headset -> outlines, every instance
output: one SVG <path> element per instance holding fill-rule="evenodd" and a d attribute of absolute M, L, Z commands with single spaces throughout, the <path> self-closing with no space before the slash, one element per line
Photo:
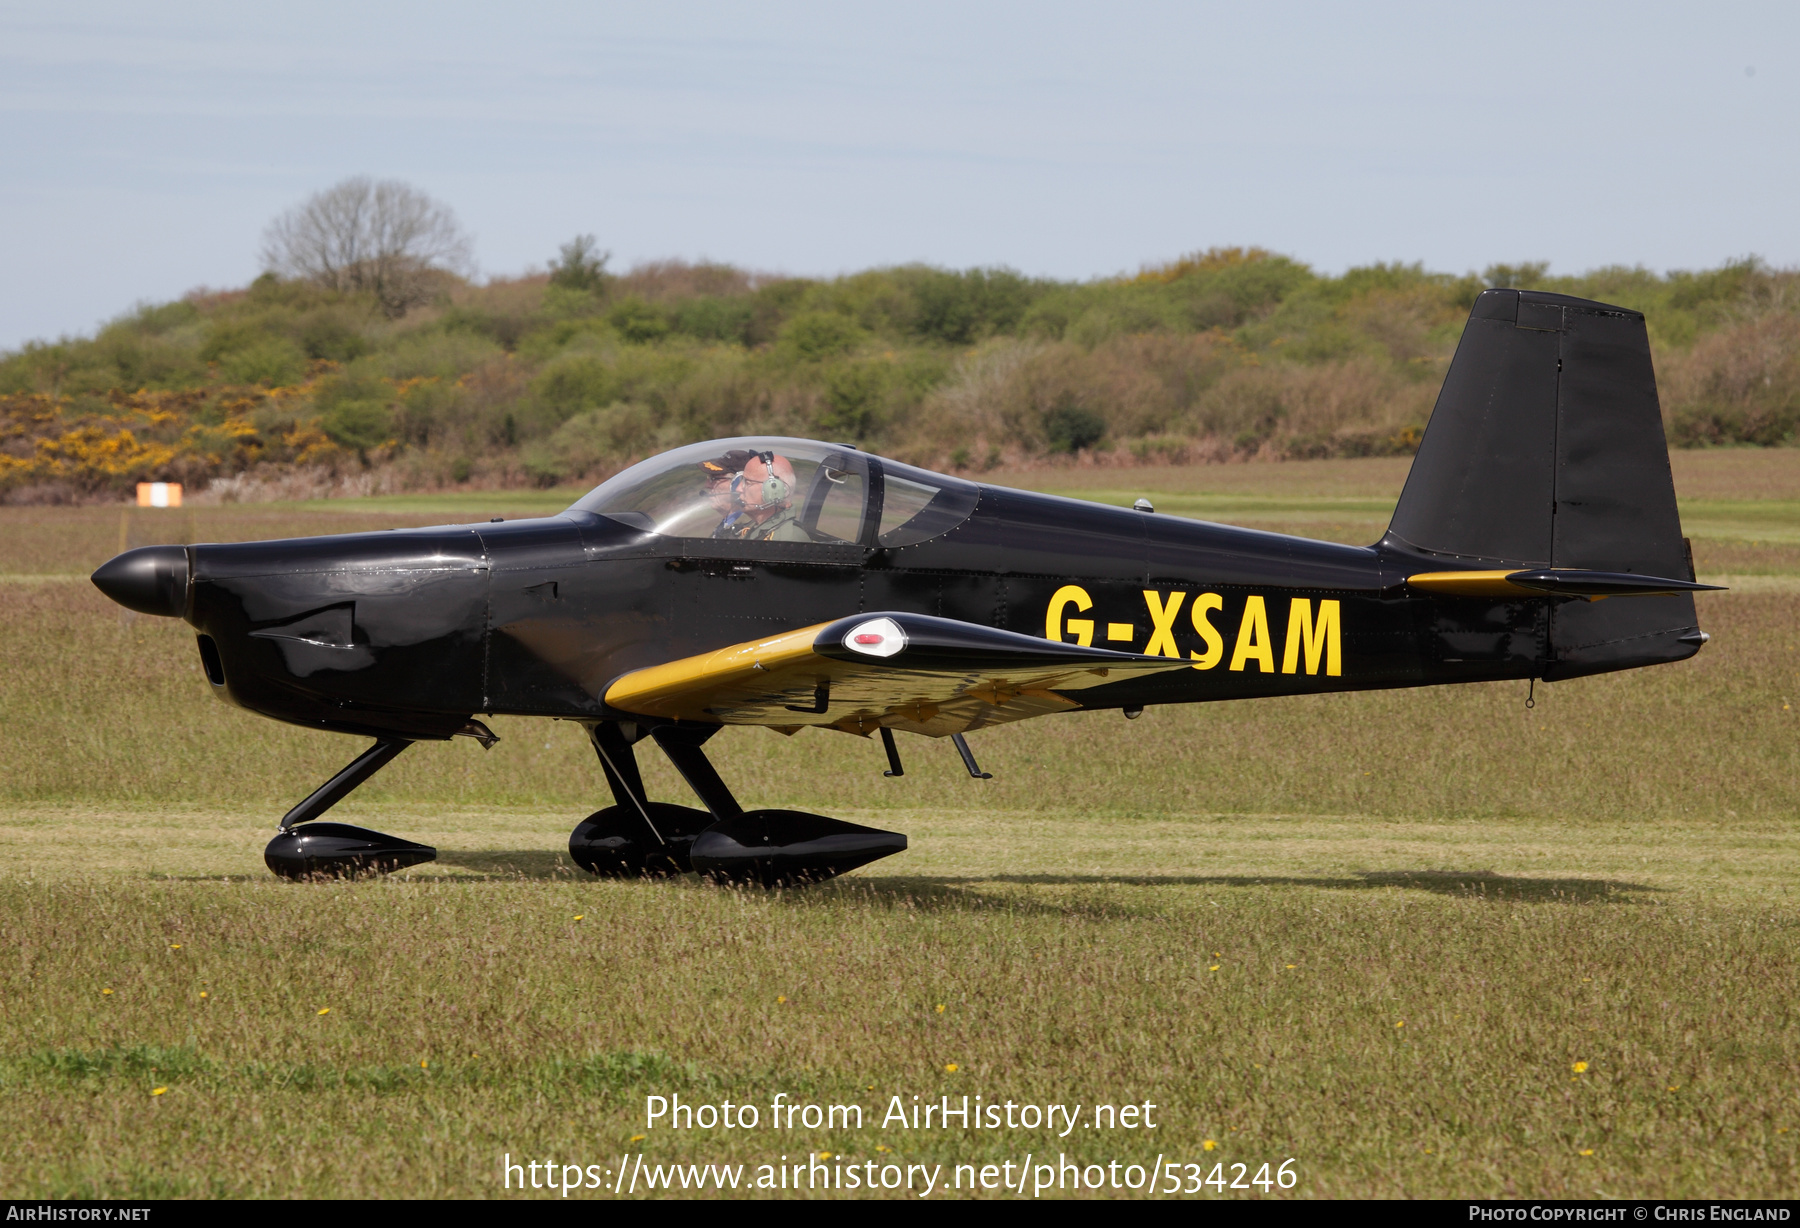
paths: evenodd
<path fill-rule="evenodd" d="M 751 484 L 759 488 L 759 506 L 766 507 L 777 505 L 789 497 L 791 489 L 787 482 L 775 475 L 773 468 L 775 454 L 768 450 L 755 452 L 754 458 L 762 461 L 769 475 L 760 482 Z M 740 470 L 732 478 L 733 492 L 739 503 L 748 507 L 743 498 L 745 485 L 744 473 Z"/>

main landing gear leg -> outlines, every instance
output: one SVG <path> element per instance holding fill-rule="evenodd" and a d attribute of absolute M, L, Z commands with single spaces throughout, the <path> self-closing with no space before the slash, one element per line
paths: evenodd
<path fill-rule="evenodd" d="M 571 859 L 592 873 L 605 877 L 662 877 L 689 871 L 689 849 L 697 833 L 713 821 L 711 813 L 688 807 L 649 801 L 635 756 L 634 743 L 645 736 L 641 726 L 604 720 L 589 727 L 590 739 L 616 803 L 595 813 L 576 826 L 568 841 Z"/>
<path fill-rule="evenodd" d="M 651 736 L 709 811 L 715 821 L 734 819 L 745 813 L 701 748 L 721 726 L 662 726 L 653 730 Z"/>
<path fill-rule="evenodd" d="M 720 726 L 664 726 L 652 730 L 654 739 L 716 820 L 694 838 L 689 856 L 693 870 L 718 883 L 755 883 L 770 887 L 821 881 L 907 848 L 906 836 L 799 811 L 780 809 L 743 810 L 701 748 Z"/>
<path fill-rule="evenodd" d="M 387 872 L 436 859 L 436 849 L 355 826 L 331 822 L 314 822 L 412 744 L 406 739 L 381 739 L 292 809 L 281 820 L 277 836 L 265 848 L 265 862 L 276 875 L 290 879 L 338 877 Z M 311 823 L 301 831 L 298 826 Z"/>

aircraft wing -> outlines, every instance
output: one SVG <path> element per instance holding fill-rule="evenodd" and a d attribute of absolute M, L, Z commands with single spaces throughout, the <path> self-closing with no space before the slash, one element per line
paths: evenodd
<path fill-rule="evenodd" d="M 1148 657 L 1054 641 L 950 619 L 892 611 L 858 615 L 630 672 L 611 682 L 603 697 L 609 706 L 629 713 L 702 722 L 764 725 L 790 732 L 811 724 L 866 735 L 881 726 L 938 737 L 1079 707 L 1079 692 L 1122 677 L 1185 668 L 1192 663 L 1170 657 Z"/>

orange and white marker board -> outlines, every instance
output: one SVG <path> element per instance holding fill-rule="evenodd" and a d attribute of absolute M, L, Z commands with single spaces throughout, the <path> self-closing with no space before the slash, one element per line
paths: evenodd
<path fill-rule="evenodd" d="M 139 482 L 136 487 L 138 507 L 177 508 L 182 505 L 182 487 L 180 483 L 151 482 Z"/>

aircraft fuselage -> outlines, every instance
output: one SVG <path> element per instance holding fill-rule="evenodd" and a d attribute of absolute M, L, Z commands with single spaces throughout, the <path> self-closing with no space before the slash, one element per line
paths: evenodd
<path fill-rule="evenodd" d="M 1188 658 L 1193 667 L 1088 690 L 1083 707 L 1114 707 L 1541 676 L 1554 669 L 1552 623 L 1558 603 L 1541 598 L 1426 597 L 1407 591 L 1405 577 L 1442 563 L 1388 543 L 1355 547 L 985 486 L 973 514 L 946 535 L 912 546 L 873 549 L 844 543 L 721 541 L 662 537 L 592 513 L 472 525 L 191 548 L 187 617 L 200 633 L 210 681 L 230 701 L 277 719 L 345 732 L 416 738 L 450 737 L 474 713 L 497 713 L 583 719 L 631 719 L 602 701 L 608 682 L 631 669 L 865 611 L 904 610 L 1122 651 Z M 1648 645 L 1668 661 L 1692 654 L 1697 644 Z M 1678 595 L 1635 601 L 1690 602 Z"/>

